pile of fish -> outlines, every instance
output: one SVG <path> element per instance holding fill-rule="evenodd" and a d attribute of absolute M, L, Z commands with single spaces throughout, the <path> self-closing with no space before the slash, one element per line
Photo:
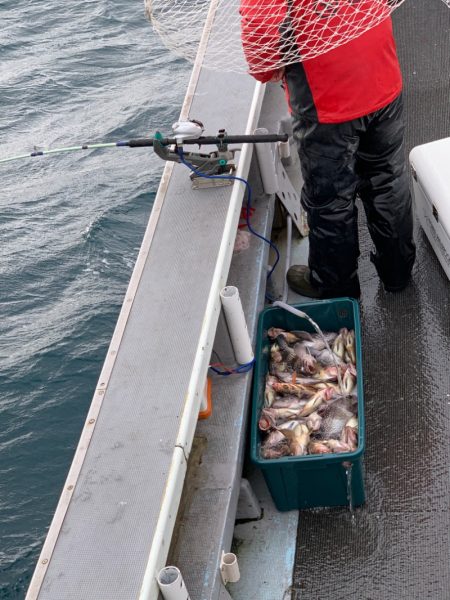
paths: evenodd
<path fill-rule="evenodd" d="M 349 452 L 356 450 L 358 443 L 358 420 L 357 415 L 355 331 L 343 328 L 338 332 L 309 333 L 304 331 L 288 331 L 273 327 L 268 330 L 269 339 L 273 341 L 270 347 L 269 372 L 266 377 L 264 406 L 259 419 L 259 429 L 263 432 L 260 451 L 262 458 L 269 459 L 285 456 Z"/>

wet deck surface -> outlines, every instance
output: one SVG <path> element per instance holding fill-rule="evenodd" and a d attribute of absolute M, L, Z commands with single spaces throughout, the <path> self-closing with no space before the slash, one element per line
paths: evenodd
<path fill-rule="evenodd" d="M 396 295 L 385 293 L 369 260 L 371 245 L 361 213 L 361 245 L 360 274 L 363 292 L 361 302 L 366 418 L 366 450 L 365 457 L 367 504 L 356 512 L 355 523 L 351 521 L 348 510 L 305 511 L 300 513 L 296 562 L 294 572 L 293 600 L 384 600 L 388 598 L 446 600 L 450 598 L 449 432 L 450 396 L 450 285 L 421 229 L 416 227 L 417 259 L 413 275 L 414 281 L 403 293 Z M 438 0 L 408 0 L 397 12 L 395 20 L 398 47 L 404 75 L 407 116 L 407 152 L 416 145 L 450 136 L 450 10 Z"/>

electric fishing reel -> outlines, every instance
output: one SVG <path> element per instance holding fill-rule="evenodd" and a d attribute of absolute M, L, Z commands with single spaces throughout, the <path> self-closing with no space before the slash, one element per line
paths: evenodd
<path fill-rule="evenodd" d="M 217 187 L 231 185 L 234 181 L 228 177 L 235 175 L 236 167 L 234 161 L 235 153 L 242 148 L 229 148 L 225 129 L 220 129 L 214 141 L 217 149 L 207 154 L 199 152 L 185 151 L 184 146 L 185 140 L 198 141 L 199 149 L 204 142 L 201 137 L 204 131 L 204 126 L 199 120 L 177 121 L 172 127 L 175 143 L 171 146 L 164 145 L 162 135 L 156 131 L 153 141 L 153 149 L 158 156 L 165 161 L 170 161 L 185 164 L 191 168 L 190 177 L 193 189 Z"/>

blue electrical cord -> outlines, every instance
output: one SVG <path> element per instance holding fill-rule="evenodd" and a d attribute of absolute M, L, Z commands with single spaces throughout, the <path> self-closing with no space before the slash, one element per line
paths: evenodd
<path fill-rule="evenodd" d="M 252 368 L 255 362 L 254 358 L 253 360 L 248 363 L 243 364 L 236 368 L 223 371 L 219 370 L 216 366 L 209 365 L 209 368 L 215 373 L 222 376 L 227 376 L 235 374 L 245 373 L 251 371 Z"/>
<path fill-rule="evenodd" d="M 247 226 L 250 232 L 251 233 L 268 244 L 274 251 L 276 255 L 276 259 L 275 262 L 267 276 L 268 280 L 270 278 L 279 261 L 280 257 L 278 249 L 273 242 L 256 232 L 251 225 L 250 220 L 250 213 L 252 192 L 250 184 L 246 179 L 232 175 L 208 175 L 199 171 L 191 164 L 186 161 L 183 154 L 183 149 L 177 146 L 176 151 L 180 159 L 180 162 L 186 166 L 195 174 L 200 177 L 208 179 L 224 179 L 240 181 L 246 186 L 247 192 L 246 214 L 245 217 Z"/>

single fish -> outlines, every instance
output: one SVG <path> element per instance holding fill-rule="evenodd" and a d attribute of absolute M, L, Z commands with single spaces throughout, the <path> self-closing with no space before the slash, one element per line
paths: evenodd
<path fill-rule="evenodd" d="M 271 407 L 275 401 L 277 396 L 276 392 L 275 391 L 271 385 L 266 384 L 264 396 L 264 403 L 265 407 Z"/>
<path fill-rule="evenodd" d="M 281 363 L 283 360 L 281 352 L 279 347 L 278 344 L 274 343 L 275 344 L 272 344 L 270 348 L 271 360 L 272 363 Z"/>
<path fill-rule="evenodd" d="M 276 392 L 272 385 L 278 383 L 277 378 L 270 374 L 267 373 L 265 383 L 265 390 L 264 403 L 266 407 L 270 407 L 276 399 Z"/>
<path fill-rule="evenodd" d="M 315 385 L 316 390 L 328 390 L 327 396 L 324 400 L 328 402 L 342 395 L 342 391 L 337 383 L 331 382 L 320 382 Z"/>
<path fill-rule="evenodd" d="M 322 419 L 322 417 L 317 412 L 313 412 L 308 416 L 306 420 L 306 424 L 311 433 L 319 430 L 321 425 Z"/>
<path fill-rule="evenodd" d="M 356 379 L 357 376 L 357 372 L 356 365 L 352 363 L 348 363 L 345 367 L 344 370 L 348 370 Z"/>
<path fill-rule="evenodd" d="M 274 429 L 269 432 L 265 439 L 263 443 L 264 447 L 271 447 L 279 445 L 281 442 L 285 442 L 286 439 L 282 432 L 276 429 Z"/>
<path fill-rule="evenodd" d="M 295 371 L 291 375 L 291 381 L 288 381 L 287 377 L 284 375 L 281 377 L 277 376 L 279 380 L 289 383 L 294 383 L 303 386 L 307 388 L 313 388 L 317 389 L 318 387 L 326 384 L 328 380 L 322 380 L 318 378 L 314 377 L 306 377 L 298 376 Z"/>
<path fill-rule="evenodd" d="M 282 354 L 286 359 L 287 361 L 291 361 L 295 360 L 296 356 L 295 352 L 294 352 L 293 348 L 291 348 L 285 338 L 281 335 L 277 336 L 276 341 L 280 349 Z"/>
<path fill-rule="evenodd" d="M 275 376 L 277 379 L 279 381 L 287 383 L 297 383 L 298 381 L 295 371 L 293 371 L 288 367 L 287 363 L 279 363 L 278 365 L 272 364 L 269 370 L 271 375 Z"/>
<path fill-rule="evenodd" d="M 287 343 L 290 344 L 294 344 L 298 339 L 296 335 L 295 335 L 291 332 L 286 331 L 280 328 L 276 328 L 273 327 L 269 328 L 268 333 L 269 338 L 274 339 L 280 337 L 284 338 Z"/>
<path fill-rule="evenodd" d="M 298 417 L 303 410 L 304 410 L 304 406 L 300 408 L 293 407 L 293 408 L 284 407 L 282 408 L 277 408 L 263 409 L 264 412 L 270 410 L 275 418 L 277 422 L 284 421 Z"/>
<path fill-rule="evenodd" d="M 299 417 L 306 417 L 310 415 L 318 409 L 320 405 L 324 402 L 329 395 L 329 390 L 327 389 L 316 392 L 312 398 L 308 400 L 304 407 L 299 413 Z"/>
<path fill-rule="evenodd" d="M 331 453 L 331 449 L 324 443 L 319 441 L 311 441 L 308 445 L 308 450 L 309 454 L 322 454 Z"/>
<path fill-rule="evenodd" d="M 277 430 L 282 433 L 287 430 L 293 431 L 298 425 L 302 424 L 306 424 L 306 420 L 304 419 L 293 419 L 295 420 L 291 420 L 279 423 L 276 427 Z"/>
<path fill-rule="evenodd" d="M 295 363 L 295 367 L 299 369 L 301 373 L 304 373 L 308 375 L 313 375 L 316 371 L 318 366 L 317 361 L 312 354 L 309 348 L 308 348 L 302 343 L 295 343 L 293 350 L 295 355 L 297 359 Z"/>
<path fill-rule="evenodd" d="M 316 360 L 321 366 L 328 367 L 335 367 L 344 364 L 344 362 L 340 356 L 333 351 L 335 350 L 330 351 L 326 348 L 318 352 L 313 349 L 311 350 Z"/>
<path fill-rule="evenodd" d="M 358 419 L 355 417 L 351 417 L 346 423 L 343 429 L 341 437 L 341 441 L 349 445 L 353 449 L 351 450 L 356 450 L 358 443 L 358 427 L 359 429 Z"/>
<path fill-rule="evenodd" d="M 312 396 L 316 391 L 300 384 L 287 383 L 283 382 L 274 382 L 272 385 L 273 388 L 277 393 L 285 395 L 294 395 L 300 398 L 308 398 Z"/>
<path fill-rule="evenodd" d="M 270 327 L 267 332 L 269 338 L 274 339 L 279 335 L 285 332 L 285 330 L 280 328 Z"/>
<path fill-rule="evenodd" d="M 338 384 L 333 382 L 328 382 L 324 383 L 321 383 L 316 386 L 316 389 L 326 391 L 324 399 L 325 402 L 330 402 L 335 399 L 339 396 L 342 396 L 341 391 Z"/>
<path fill-rule="evenodd" d="M 306 405 L 307 400 L 299 400 L 298 396 L 292 395 L 283 396 L 276 399 L 272 405 L 272 408 L 276 409 L 287 408 L 291 409 L 300 410 Z"/>
<path fill-rule="evenodd" d="M 281 408 L 277 409 L 271 408 L 262 408 L 261 415 L 258 424 L 260 431 L 267 431 L 270 429 L 275 428 L 279 425 L 287 421 L 299 418 L 299 413 L 302 412 L 298 409 Z"/>
<path fill-rule="evenodd" d="M 269 373 L 274 376 L 277 377 L 279 373 L 283 373 L 287 371 L 292 371 L 289 366 L 287 362 L 288 361 L 283 360 L 278 362 L 270 361 L 269 366 Z"/>
<path fill-rule="evenodd" d="M 297 456 L 301 456 L 307 454 L 307 450 L 308 444 L 310 440 L 310 434 L 308 429 L 305 424 L 299 424 L 293 431 L 289 430 L 282 430 L 284 434 L 288 439 L 291 452 L 292 455 Z"/>
<path fill-rule="evenodd" d="M 347 427 L 351 428 L 357 432 L 359 427 L 358 420 L 355 416 L 354 416 L 349 419 L 349 421 L 344 425 Z"/>
<path fill-rule="evenodd" d="M 356 364 L 356 360 L 355 339 L 355 334 L 354 330 L 349 330 L 344 338 L 344 335 L 343 338 L 346 353 L 349 359 L 347 362 L 351 363 Z"/>
<path fill-rule="evenodd" d="M 276 426 L 276 420 L 274 415 L 270 412 L 271 408 L 266 408 L 268 409 L 263 409 L 260 417 L 258 422 L 258 426 L 261 431 L 267 431 L 272 428 Z"/>
<path fill-rule="evenodd" d="M 347 369 L 343 377 L 342 382 L 344 390 L 346 394 L 350 395 L 354 389 L 356 384 L 356 379 L 350 371 L 351 370 Z"/>
<path fill-rule="evenodd" d="M 333 451 L 331 452 L 338 453 L 349 452 L 353 451 L 351 447 L 347 444 L 339 440 L 333 439 L 329 439 L 322 442 L 325 444 Z"/>
<path fill-rule="evenodd" d="M 346 329 L 342 328 L 340 331 L 334 342 L 332 347 L 332 351 L 343 361 L 345 354 L 345 345 L 343 335 L 345 335 L 348 333 Z"/>
<path fill-rule="evenodd" d="M 320 438 L 323 440 L 332 438 L 335 439 L 339 439 L 342 433 L 344 426 L 353 415 L 353 413 L 340 403 L 333 402 L 327 406 L 322 412 L 321 410 L 322 421 L 320 429 L 318 433 Z"/>
<path fill-rule="evenodd" d="M 268 447 L 262 445 L 260 451 L 262 458 L 267 459 L 274 459 L 289 455 L 291 451 L 288 440 L 283 441 L 285 442 L 281 442 L 277 445 Z"/>
<path fill-rule="evenodd" d="M 322 417 L 324 414 L 331 405 L 342 408 L 349 412 L 353 416 L 357 416 L 357 395 L 339 395 L 332 398 L 331 399 L 328 404 L 323 404 L 320 410 Z"/>
<path fill-rule="evenodd" d="M 356 451 L 358 444 L 358 435 L 356 430 L 352 427 L 345 425 L 343 429 L 341 434 L 340 441 L 342 442 L 351 448 L 351 451 Z"/>
<path fill-rule="evenodd" d="M 302 341 L 313 342 L 314 338 L 313 334 L 310 333 L 305 331 L 297 330 L 292 330 L 291 333 L 296 336 L 297 340 L 298 341 Z"/>
<path fill-rule="evenodd" d="M 334 364 L 326 366 L 315 374 L 315 378 L 319 381 L 324 382 L 336 382 L 338 379 L 338 370 Z"/>
<path fill-rule="evenodd" d="M 322 403 L 323 399 L 322 394 L 315 394 L 305 405 L 299 413 L 299 417 L 306 417 L 310 415 L 316 411 Z"/>
<path fill-rule="evenodd" d="M 267 374 L 266 377 L 266 385 L 269 386 L 273 386 L 273 384 L 278 382 L 277 378 L 274 376 L 270 374 Z"/>

